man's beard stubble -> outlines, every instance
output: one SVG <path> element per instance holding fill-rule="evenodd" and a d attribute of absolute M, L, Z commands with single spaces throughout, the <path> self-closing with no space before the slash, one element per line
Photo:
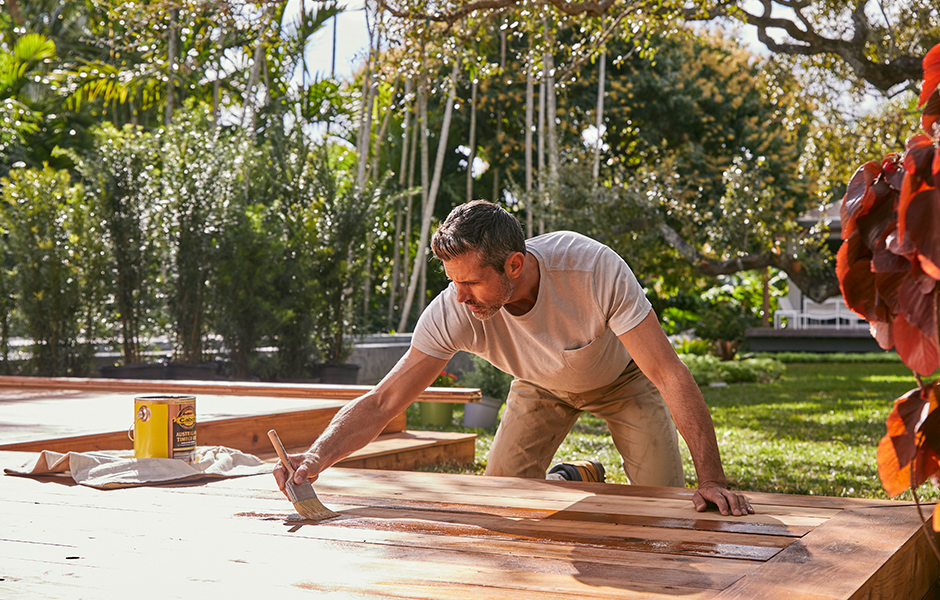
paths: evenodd
<path fill-rule="evenodd" d="M 507 275 L 502 274 L 500 278 L 500 298 L 496 303 L 484 305 L 470 301 L 464 302 L 469 306 L 484 310 L 476 311 L 471 310 L 471 314 L 477 319 L 481 321 L 485 321 L 490 319 L 497 314 L 502 307 L 509 301 L 514 291 L 514 283 Z"/>

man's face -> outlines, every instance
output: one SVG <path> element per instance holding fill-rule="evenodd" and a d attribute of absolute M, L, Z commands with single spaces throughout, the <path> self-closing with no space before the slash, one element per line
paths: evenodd
<path fill-rule="evenodd" d="M 515 289 L 513 280 L 504 273 L 500 273 L 491 267 L 481 265 L 477 252 L 467 252 L 448 261 L 443 261 L 445 272 L 454 285 L 458 301 L 466 305 L 471 311 L 474 317 L 482 321 L 492 318 L 510 299 Z"/>

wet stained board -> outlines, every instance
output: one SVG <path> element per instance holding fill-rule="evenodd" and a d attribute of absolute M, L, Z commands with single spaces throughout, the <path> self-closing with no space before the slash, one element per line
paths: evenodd
<path fill-rule="evenodd" d="M 938 565 L 929 550 L 915 507 L 907 503 L 749 493 L 758 514 L 746 517 L 723 517 L 716 512 L 695 513 L 689 490 L 410 472 L 331 469 L 313 485 L 322 501 L 341 516 L 318 524 L 301 520 L 267 475 L 193 485 L 148 487 L 101 491 L 70 484 L 69 480 L 0 476 L 0 598 L 98 598 L 145 589 L 162 598 L 205 597 L 271 597 L 480 599 L 643 598 L 925 598 L 938 578 Z M 0 452 L 1 466 L 20 465 L 34 455 Z"/>

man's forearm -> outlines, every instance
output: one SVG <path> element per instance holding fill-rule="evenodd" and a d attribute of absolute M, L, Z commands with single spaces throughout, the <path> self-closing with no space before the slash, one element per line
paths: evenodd
<path fill-rule="evenodd" d="M 726 479 L 721 462 L 714 425 L 710 413 L 700 390 L 689 372 L 684 368 L 685 373 L 677 374 L 666 390 L 660 390 L 669 407 L 678 430 L 689 448 L 695 467 L 699 486 L 712 481 L 726 487 Z"/>
<path fill-rule="evenodd" d="M 382 410 L 372 391 L 343 407 L 334 417 L 326 429 L 311 446 L 307 452 L 313 459 L 308 475 L 316 475 L 374 440 L 398 413 L 387 414 L 394 411 Z"/>

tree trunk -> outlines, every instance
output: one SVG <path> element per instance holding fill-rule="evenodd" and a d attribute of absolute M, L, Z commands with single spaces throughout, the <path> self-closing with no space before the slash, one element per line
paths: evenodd
<path fill-rule="evenodd" d="M 525 134 L 525 147 L 524 152 L 526 220 L 526 237 L 532 237 L 534 225 L 533 202 L 532 192 L 533 180 L 532 138 L 534 101 L 534 86 L 532 70 L 532 55 L 530 51 L 527 55 L 526 78 Z"/>
<path fill-rule="evenodd" d="M 387 328 L 391 330 L 395 309 L 395 303 L 397 298 L 401 272 L 402 230 L 403 207 L 401 205 L 401 198 L 396 202 L 395 215 L 393 252 L 392 277 L 389 289 L 389 299 L 387 317 Z M 408 163 L 407 159 L 409 151 L 410 121 L 411 110 L 406 105 L 403 121 L 401 158 L 398 176 L 398 183 L 399 189 L 404 188 Z M 404 88 L 404 95 L 407 99 L 411 92 L 411 79 L 407 77 Z"/>
<path fill-rule="evenodd" d="M 507 39 L 506 29 L 500 29 L 500 69 L 499 74 L 501 85 L 505 74 Z M 496 203 L 500 201 L 500 170 L 498 166 L 493 168 L 493 185 L 492 202 Z M 502 142 L 502 130 L 503 114 L 502 105 L 500 104 L 496 112 L 496 133 L 497 149 Z M 497 160 L 501 160 L 500 156 Z"/>
<path fill-rule="evenodd" d="M 546 52 L 544 56 L 546 75 L 546 87 L 547 97 L 546 102 L 547 118 L 547 141 L 548 161 L 550 181 L 550 189 L 554 187 L 557 183 L 559 163 L 559 155 L 557 142 L 556 125 L 557 108 L 555 84 L 553 56 L 551 52 Z"/>
<path fill-rule="evenodd" d="M 164 120 L 165 127 L 169 127 L 172 122 L 172 117 L 174 109 L 175 79 L 175 68 L 177 61 L 177 26 L 178 10 L 174 9 L 169 12 L 170 20 L 170 25 L 168 31 L 168 49 L 167 66 L 168 72 L 167 76 L 166 101 Z"/>
<path fill-rule="evenodd" d="M 765 328 L 770 326 L 770 302 L 769 267 L 764 267 L 762 274 L 762 324 Z"/>
<path fill-rule="evenodd" d="M 243 109 L 242 120 L 242 126 L 248 118 L 248 132 L 253 140 L 255 136 L 256 103 L 255 96 L 256 89 L 259 84 L 261 75 L 261 64 L 264 57 L 264 46 L 260 38 L 253 54 L 253 62 L 246 91 L 246 97 Z"/>
<path fill-rule="evenodd" d="M 473 166 L 476 155 L 476 117 L 477 97 L 478 83 L 476 79 L 471 82 L 470 121 L 469 146 L 466 186 L 466 199 L 468 203 L 473 200 Z"/>
<path fill-rule="evenodd" d="M 455 58 L 451 74 L 450 88 L 447 97 L 439 141 L 435 159 L 435 165 L 433 177 L 427 196 L 427 201 L 424 208 L 417 252 L 399 330 L 406 331 L 407 319 L 417 286 L 417 281 L 421 271 L 422 262 L 426 263 L 427 247 L 431 222 L 433 215 L 436 197 L 440 183 L 456 92 L 456 84 L 459 73 L 459 64 Z M 423 97 L 421 103 L 422 127 L 426 127 L 427 117 L 427 100 Z M 423 155 L 427 150 L 427 141 L 422 148 Z"/>
<path fill-rule="evenodd" d="M 537 139 L 537 158 L 536 165 L 538 180 L 536 193 L 540 206 L 546 206 L 546 175 L 544 166 L 545 160 L 545 103 L 546 86 L 544 80 L 539 84 L 539 109 L 537 129 L 538 134 Z M 544 219 L 539 219 L 539 234 L 544 233 Z M 529 236 L 534 235 L 530 231 Z"/>
<path fill-rule="evenodd" d="M 597 104 L 596 113 L 595 125 L 597 132 L 597 137 L 594 150 L 594 157 L 592 173 L 595 187 L 598 183 L 600 168 L 600 158 L 602 145 L 602 132 L 604 113 L 605 80 L 606 76 L 606 50 L 603 50 L 600 56 Z"/>

